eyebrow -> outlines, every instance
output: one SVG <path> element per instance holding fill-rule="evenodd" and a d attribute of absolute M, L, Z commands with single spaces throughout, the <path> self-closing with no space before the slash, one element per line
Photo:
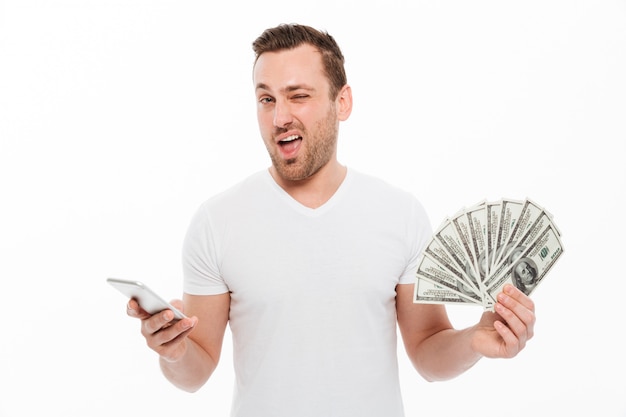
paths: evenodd
<path fill-rule="evenodd" d="M 287 93 L 299 90 L 314 91 L 316 91 L 316 89 L 312 87 L 305 85 L 295 84 L 297 85 L 290 85 L 280 89 L 279 91 L 283 93 Z M 264 83 L 258 83 L 255 90 L 259 90 L 261 89 L 271 91 L 270 87 Z"/>

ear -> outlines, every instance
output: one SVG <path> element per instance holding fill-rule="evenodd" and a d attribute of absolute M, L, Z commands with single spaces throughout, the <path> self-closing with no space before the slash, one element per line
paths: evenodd
<path fill-rule="evenodd" d="M 347 83 L 340 91 L 338 95 L 336 100 L 338 120 L 342 121 L 347 120 L 351 113 L 352 109 L 353 102 L 351 88 Z"/>

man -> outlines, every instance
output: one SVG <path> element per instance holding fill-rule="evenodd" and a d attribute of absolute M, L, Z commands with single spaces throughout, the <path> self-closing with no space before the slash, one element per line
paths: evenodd
<path fill-rule="evenodd" d="M 523 258 L 518 261 L 513 268 L 513 281 L 515 282 L 515 286 L 520 289 L 523 293 L 528 294 L 532 291 L 537 284 L 536 280 L 538 275 L 538 269 L 535 263 L 529 258 Z"/>
<path fill-rule="evenodd" d="M 131 299 L 128 315 L 142 319 L 142 333 L 151 348 L 159 354 L 163 374 L 175 385 L 190 392 L 201 388 L 217 366 L 227 323 L 232 329 L 236 380 L 232 416 L 347 416 L 403 416 L 396 351 L 396 324 L 401 332 L 406 350 L 417 371 L 428 381 L 451 379 L 473 366 L 482 357 L 514 357 L 532 336 L 535 319 L 533 301 L 512 286 L 507 286 L 495 306 L 497 314 L 485 313 L 477 325 L 463 330 L 453 329 L 443 306 L 412 303 L 413 287 L 419 254 L 432 233 L 423 207 L 409 194 L 341 165 L 337 158 L 338 125 L 352 113 L 352 93 L 346 79 L 341 51 L 330 35 L 302 25 L 282 25 L 265 31 L 253 44 L 256 55 L 253 76 L 260 131 L 272 162 L 269 170 L 256 173 L 233 188 L 206 201 L 191 222 L 183 250 L 184 294 L 182 302 L 174 301 L 190 317 L 174 323 L 171 310 L 150 316 Z"/>

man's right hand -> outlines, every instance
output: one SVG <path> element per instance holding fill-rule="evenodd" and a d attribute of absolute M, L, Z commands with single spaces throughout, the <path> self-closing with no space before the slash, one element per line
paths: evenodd
<path fill-rule="evenodd" d="M 183 356 L 187 349 L 187 337 L 196 325 L 198 321 L 197 317 L 190 317 L 180 320 L 175 320 L 172 310 L 164 310 L 158 313 L 151 315 L 142 308 L 135 299 L 131 299 L 128 303 L 127 308 L 127 314 L 131 317 L 136 318 L 141 320 L 141 333 L 146 340 L 148 346 L 158 354 L 164 360 L 170 362 L 175 362 Z M 174 300 L 170 303 L 176 308 L 183 312 L 183 302 L 180 300 Z"/>

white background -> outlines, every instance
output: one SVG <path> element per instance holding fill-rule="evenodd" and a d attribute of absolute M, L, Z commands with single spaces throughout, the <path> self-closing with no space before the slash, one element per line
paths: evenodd
<path fill-rule="evenodd" d="M 226 2 L 155 0 L 0 0 L 0 290 L 3 320 L 0 347 L 0 416 L 47 416 L 227 415 L 233 378 L 229 339 L 219 369 L 206 386 L 194 395 L 176 390 L 159 373 L 156 355 L 145 346 L 137 322 L 125 316 L 125 299 L 104 281 L 109 276 L 144 280 L 169 299 L 181 296 L 180 246 L 190 217 L 202 201 L 270 163 L 257 131 L 251 76 L 251 41 L 267 27 L 296 21 L 330 31 L 343 48 L 355 101 L 353 115 L 341 128 L 340 160 L 356 169 L 381 177 L 414 193 L 425 204 L 434 226 L 464 206 L 486 199 L 530 197 L 551 211 L 562 232 L 566 252 L 533 296 L 537 304 L 536 338 L 513 360 L 484 360 L 463 376 L 445 383 L 426 383 L 413 371 L 401 350 L 400 363 L 407 416 L 482 416 L 489 414 L 520 416 L 540 414 L 626 416 L 624 340 L 624 209 L 626 198 L 626 1 L 370 1 L 354 0 Z M 456 326 L 472 324 L 481 314 L 479 306 L 449 309 Z"/>

